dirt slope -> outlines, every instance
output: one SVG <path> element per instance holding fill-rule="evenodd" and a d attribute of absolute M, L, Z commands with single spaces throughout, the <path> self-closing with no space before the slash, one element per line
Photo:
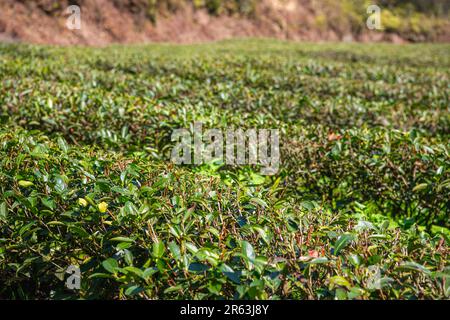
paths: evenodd
<path fill-rule="evenodd" d="M 332 7 L 327 7 L 314 0 L 263 0 L 258 2 L 255 13 L 250 16 L 226 13 L 213 15 L 205 9 L 194 9 L 192 5 L 186 4 L 169 11 L 159 10 L 157 20 L 149 18 L 148 0 L 80 0 L 76 1 L 30 0 L 0 0 L 0 41 L 21 41 L 35 43 L 68 45 L 72 44 L 95 45 L 104 45 L 112 43 L 136 43 L 160 41 L 183 43 L 199 42 L 237 37 L 274 37 L 282 39 L 323 41 L 387 41 L 402 42 L 410 40 L 407 36 L 394 32 L 370 31 L 364 26 L 364 16 L 356 24 L 343 17 L 343 13 Z M 81 7 L 82 30 L 69 30 L 66 26 L 68 15 L 65 11 L 68 6 L 75 3 Z M 429 36 L 424 36 L 412 40 L 427 41 L 449 41 L 448 23 Z"/>

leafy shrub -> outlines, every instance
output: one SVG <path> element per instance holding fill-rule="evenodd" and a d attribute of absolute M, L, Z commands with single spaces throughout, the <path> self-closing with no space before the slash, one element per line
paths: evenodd
<path fill-rule="evenodd" d="M 270 41 L 244 40 L 196 46 L 111 47 L 102 49 L 41 47 L 21 45 L 0 45 L 0 298 L 45 299 L 86 298 L 137 299 L 224 298 L 277 299 L 448 299 L 450 270 L 448 263 L 449 182 L 448 45 L 395 46 L 385 45 L 309 45 Z M 282 164 L 277 175 L 263 177 L 255 166 L 234 167 L 213 163 L 197 166 L 176 166 L 169 161 L 172 129 L 186 128 L 196 120 L 211 128 L 279 128 L 281 136 Z M 82 273 L 81 291 L 70 291 L 64 286 L 64 270 L 70 265 L 79 265 Z"/>

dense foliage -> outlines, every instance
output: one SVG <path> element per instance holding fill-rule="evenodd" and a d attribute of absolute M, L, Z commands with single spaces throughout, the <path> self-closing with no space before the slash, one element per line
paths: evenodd
<path fill-rule="evenodd" d="M 194 46 L 160 45 L 96 49 L 78 48 L 52 48 L 21 45 L 1 45 L 0 56 L 0 298 L 104 298 L 127 299 L 145 298 L 356 299 L 444 299 L 450 297 L 449 230 L 449 153 L 449 45 L 389 45 L 295 44 L 282 42 L 246 40 Z M 177 166 L 170 162 L 171 132 L 178 128 L 188 128 L 196 120 L 211 128 L 278 128 L 281 133 L 282 161 L 278 175 L 262 177 L 255 166 L 230 167 L 216 162 L 198 166 Z M 65 288 L 64 272 L 69 265 L 81 266 L 82 290 L 72 291 Z"/>

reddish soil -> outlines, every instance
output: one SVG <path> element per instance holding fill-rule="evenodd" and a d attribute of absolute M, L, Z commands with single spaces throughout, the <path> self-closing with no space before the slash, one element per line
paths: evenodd
<path fill-rule="evenodd" d="M 331 29 L 321 29 L 317 24 L 315 8 L 298 0 L 262 0 L 258 8 L 258 18 L 244 18 L 236 16 L 212 16 L 203 10 L 193 10 L 189 5 L 171 14 L 160 14 L 155 25 L 148 18 L 144 10 L 137 5 L 139 0 L 122 1 L 118 6 L 117 0 L 77 0 L 81 7 L 81 30 L 69 30 L 66 26 L 68 14 L 64 11 L 69 5 L 69 0 L 57 1 L 60 5 L 55 8 L 53 0 L 0 0 L 0 41 L 20 41 L 33 43 L 67 45 L 75 44 L 101 46 L 114 43 L 174 42 L 179 43 L 190 43 L 241 37 L 273 37 L 281 39 L 316 41 L 379 41 L 406 42 L 398 35 L 368 30 L 356 35 L 352 34 L 350 25 L 342 24 Z M 446 34 L 442 41 L 448 41 L 450 37 Z"/>

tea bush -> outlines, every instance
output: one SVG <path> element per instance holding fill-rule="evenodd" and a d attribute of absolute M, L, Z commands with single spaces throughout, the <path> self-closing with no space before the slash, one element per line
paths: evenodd
<path fill-rule="evenodd" d="M 265 40 L 243 40 L 193 46 L 154 45 L 102 48 L 60 48 L 7 44 L 0 47 L 0 297 L 16 299 L 181 299 L 446 299 L 450 296 L 449 233 L 449 68 L 448 45 L 389 45 L 297 44 Z M 279 128 L 282 158 L 279 172 L 273 176 L 261 176 L 256 166 L 233 167 L 219 163 L 177 166 L 170 161 L 172 130 L 189 127 L 195 121 L 203 122 L 205 128 Z M 73 292 L 65 287 L 64 274 L 69 265 L 81 266 L 81 289 Z"/>

